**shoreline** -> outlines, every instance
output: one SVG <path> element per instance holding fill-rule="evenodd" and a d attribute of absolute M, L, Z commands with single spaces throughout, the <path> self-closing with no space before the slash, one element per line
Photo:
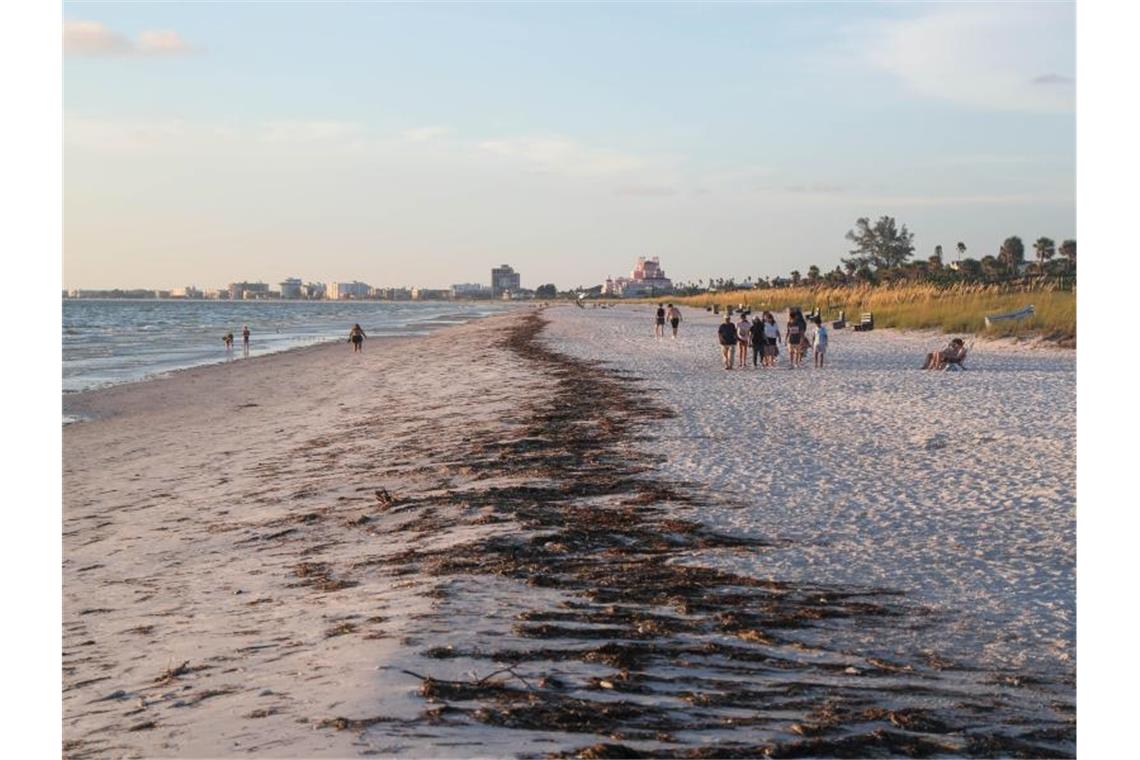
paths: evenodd
<path fill-rule="evenodd" d="M 498 315 L 352 357 L 322 346 L 303 354 L 274 354 L 238 373 L 212 366 L 184 376 L 102 390 L 112 415 L 64 430 L 64 750 L 67 757 L 103 756 L 109 752 L 193 756 L 413 755 L 446 757 L 641 752 L 663 757 L 709 754 L 1072 754 L 1071 686 L 1065 677 L 1025 665 L 959 661 L 953 640 L 973 644 L 958 611 L 920 593 L 906 573 L 844 580 L 820 564 L 786 564 L 846 551 L 839 526 L 805 513 L 799 495 L 776 482 L 754 483 L 763 502 L 718 486 L 724 475 L 693 452 L 718 455 L 716 410 L 700 406 L 708 383 L 735 382 L 737 373 L 717 372 L 711 333 L 685 332 L 677 343 L 649 339 L 649 324 L 631 315 L 548 309 Z M 871 363 L 909 339 L 870 334 L 834 347 L 872 353 L 830 371 L 794 376 L 800 382 L 880 375 Z M 905 373 L 931 383 L 1007 382 L 1005 371 L 936 376 Z M 827 464 L 835 476 L 862 477 L 866 466 Z M 857 488 L 843 496 L 846 512 L 861 507 Z M 820 528 L 837 533 L 830 547 L 811 535 Z M 459 362 L 446 351 L 458 341 L 469 348 Z"/>
<path fill-rule="evenodd" d="M 259 362 L 286 355 L 302 355 L 308 352 L 330 351 L 334 346 L 342 347 L 348 345 L 342 338 L 331 338 L 303 345 L 297 345 L 246 357 L 240 356 L 240 349 L 235 348 L 233 355 L 184 367 L 157 371 L 136 379 L 113 382 L 76 391 L 63 391 L 61 395 L 66 426 L 98 419 L 81 411 L 84 406 L 109 391 L 181 377 L 185 374 L 231 367 L 235 369 L 246 362 Z M 474 322 L 501 318 L 518 310 L 512 309 L 503 313 L 476 316 L 459 323 L 451 323 L 428 325 L 422 331 L 396 335 L 387 334 L 367 338 L 364 344 L 365 352 L 371 344 L 380 347 L 423 338 Z M 67 416 L 77 417 L 72 421 L 66 421 Z"/>

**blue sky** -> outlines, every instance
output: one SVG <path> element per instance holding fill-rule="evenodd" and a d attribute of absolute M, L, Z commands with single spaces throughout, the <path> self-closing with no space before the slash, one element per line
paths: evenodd
<path fill-rule="evenodd" d="M 523 272 L 523 284 L 591 285 L 628 270 L 637 255 L 658 255 L 674 279 L 783 274 L 815 264 L 831 269 L 846 252 L 845 233 L 859 216 L 893 215 L 914 232 L 919 255 L 964 240 L 972 256 L 993 253 L 1007 235 L 1069 237 L 1075 234 L 1075 34 L 1073 4 L 557 4 L 125 3 L 65 3 L 65 287 L 212 285 L 248 278 L 363 279 L 374 284 L 437 286 L 488 278 L 490 266 L 507 261 Z"/>

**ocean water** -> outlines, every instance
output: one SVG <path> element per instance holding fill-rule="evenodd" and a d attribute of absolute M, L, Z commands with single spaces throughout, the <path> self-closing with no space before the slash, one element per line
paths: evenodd
<path fill-rule="evenodd" d="M 63 391 L 68 393 L 137 380 L 184 368 L 245 358 L 240 331 L 247 324 L 251 332 L 250 357 L 338 339 L 346 341 L 351 325 L 359 323 L 369 338 L 423 333 L 443 326 L 465 322 L 510 308 L 510 304 L 429 302 L 417 303 L 368 302 L 120 300 L 63 300 Z M 226 353 L 222 337 L 228 332 L 235 334 L 232 354 Z"/>

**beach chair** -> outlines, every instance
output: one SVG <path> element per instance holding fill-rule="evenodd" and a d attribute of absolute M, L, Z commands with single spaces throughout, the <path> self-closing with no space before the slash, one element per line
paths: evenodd
<path fill-rule="evenodd" d="M 943 363 L 942 371 L 948 371 L 952 369 L 955 371 L 965 371 L 964 362 L 968 356 L 973 344 L 972 340 L 963 350 L 961 356 L 956 359 L 946 359 Z"/>
<path fill-rule="evenodd" d="M 873 317 L 873 313 L 868 312 L 861 314 L 860 323 L 854 326 L 852 330 L 861 332 L 864 331 L 872 331 L 874 326 Z"/>

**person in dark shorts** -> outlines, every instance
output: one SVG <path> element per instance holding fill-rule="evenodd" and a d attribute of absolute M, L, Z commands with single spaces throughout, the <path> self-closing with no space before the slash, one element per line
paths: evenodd
<path fill-rule="evenodd" d="M 681 312 L 672 304 L 668 304 L 667 313 L 666 315 L 672 328 L 672 338 L 677 339 L 678 327 L 681 320 Z"/>
<path fill-rule="evenodd" d="M 759 366 L 759 362 L 765 355 L 764 321 L 759 317 L 752 321 L 750 329 L 750 342 L 752 349 L 752 360 L 754 368 Z"/>
<path fill-rule="evenodd" d="M 769 311 L 765 311 L 762 316 L 762 320 L 764 325 L 764 365 L 770 367 L 775 366 L 778 355 L 778 343 L 780 340 L 780 332 L 774 318 L 774 315 Z"/>
<path fill-rule="evenodd" d="M 660 338 L 664 337 L 664 328 L 666 317 L 666 312 L 663 304 L 659 303 L 655 314 L 655 337 Z"/>
<path fill-rule="evenodd" d="M 790 309 L 785 334 L 785 339 L 789 352 L 789 368 L 798 367 L 802 356 L 803 343 L 805 336 L 804 325 L 800 322 L 801 318 L 796 309 Z"/>
<path fill-rule="evenodd" d="M 738 340 L 737 331 L 736 327 L 732 322 L 731 315 L 726 314 L 724 321 L 718 328 L 718 340 L 721 346 L 725 369 L 730 371 L 733 367 L 734 354 Z"/>
<path fill-rule="evenodd" d="M 362 345 L 366 334 L 358 323 L 351 328 L 349 335 L 349 340 L 353 345 L 353 352 L 362 352 Z"/>

